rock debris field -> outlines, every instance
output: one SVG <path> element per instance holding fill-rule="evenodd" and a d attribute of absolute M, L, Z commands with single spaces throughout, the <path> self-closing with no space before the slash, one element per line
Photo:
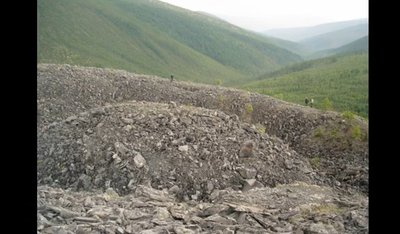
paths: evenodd
<path fill-rule="evenodd" d="M 38 64 L 37 178 L 38 182 L 37 205 L 37 233 L 368 233 L 368 123 L 359 118 L 345 118 L 339 113 L 322 111 L 285 102 L 266 96 L 234 89 L 177 81 L 171 82 L 165 78 L 130 73 L 119 70 L 48 64 Z M 351 134 L 355 126 L 360 130 L 358 135 Z"/>

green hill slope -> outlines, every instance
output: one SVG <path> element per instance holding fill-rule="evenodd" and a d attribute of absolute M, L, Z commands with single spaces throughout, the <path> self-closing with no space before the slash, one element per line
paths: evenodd
<path fill-rule="evenodd" d="M 247 79 L 301 60 L 299 56 L 275 45 L 266 38 L 231 25 L 221 20 L 152 0 L 87 0 L 83 1 L 73 0 L 38 0 L 38 61 L 42 63 L 67 63 L 87 66 L 108 67 L 116 68 L 139 73 L 153 74 L 166 77 L 173 73 L 177 79 L 190 80 L 198 82 L 213 83 L 217 80 L 222 80 L 226 84 L 240 80 Z"/>
<path fill-rule="evenodd" d="M 273 37 L 265 36 L 266 37 L 267 37 L 269 41 L 277 46 L 288 50 L 296 54 L 300 55 L 303 59 L 307 59 L 307 55 L 308 57 L 313 51 L 307 47 L 299 43 L 281 39 Z"/>
<path fill-rule="evenodd" d="M 352 111 L 363 117 L 368 117 L 368 53 L 356 53 L 346 55 L 329 57 L 321 59 L 304 62 L 287 67 L 272 73 L 267 74 L 259 78 L 259 80 L 247 84 L 240 87 L 246 89 L 279 98 L 283 100 L 304 105 L 304 101 L 305 97 L 314 98 L 314 108 L 325 109 L 332 109 L 338 111 Z"/>
<path fill-rule="evenodd" d="M 361 38 L 343 46 L 333 49 L 326 50 L 322 51 L 320 51 L 310 56 L 310 58 L 315 58 L 313 59 L 320 58 L 335 55 L 340 54 L 356 52 L 368 52 L 368 36 L 366 36 Z"/>

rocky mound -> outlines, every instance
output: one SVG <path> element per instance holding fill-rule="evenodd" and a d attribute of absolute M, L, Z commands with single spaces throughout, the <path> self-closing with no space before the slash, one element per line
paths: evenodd
<path fill-rule="evenodd" d="M 174 233 L 178 234 L 211 233 L 325 233 L 333 234 L 360 233 L 368 233 L 368 199 L 355 195 L 341 195 L 329 188 L 301 183 L 279 185 L 275 188 L 258 188 L 243 192 L 239 192 L 231 190 L 215 190 L 212 194 L 210 202 L 179 202 L 174 195 L 165 190 L 157 190 L 144 186 L 138 186 L 131 194 L 121 197 L 110 188 L 104 192 L 75 192 L 43 186 L 38 187 L 38 232 L 43 233 L 136 233 Z"/>
<path fill-rule="evenodd" d="M 38 69 L 38 162 L 38 232 L 45 233 L 368 233 L 368 125 L 364 120 L 331 112 L 325 112 L 280 101 L 270 97 L 233 89 L 182 82 L 174 82 L 156 77 L 134 74 L 116 70 L 59 65 L 39 64 Z"/>
<path fill-rule="evenodd" d="M 254 187 L 272 186 L 299 181 L 318 183 L 322 181 L 313 171 L 307 159 L 300 156 L 278 138 L 259 131 L 255 126 L 241 122 L 237 116 L 224 114 L 224 112 L 188 106 L 181 106 L 174 103 L 167 104 L 133 101 L 89 110 L 78 115 L 70 116 L 66 120 L 49 125 L 38 134 L 38 183 L 81 190 L 102 189 L 113 188 L 119 195 L 130 194 L 138 184 L 145 184 L 158 189 L 168 189 L 177 194 L 180 199 L 191 200 L 207 200 L 214 189 L 225 189 L 230 187 L 237 190 L 247 190 Z M 254 154 L 249 157 L 241 157 L 239 151 L 244 142 L 250 140 L 255 144 Z"/>
<path fill-rule="evenodd" d="M 228 114 L 237 115 L 241 121 L 253 124 L 270 135 L 281 139 L 299 154 L 311 161 L 314 168 L 330 186 L 339 186 L 346 189 L 353 188 L 368 193 L 368 124 L 360 118 L 348 119 L 336 112 L 324 112 L 311 108 L 285 102 L 263 95 L 233 89 L 182 82 L 171 82 L 167 79 L 151 76 L 139 75 L 119 70 L 80 67 L 65 65 L 38 64 L 38 131 L 55 121 L 62 121 L 70 116 L 78 114 L 92 108 L 132 100 L 167 103 L 171 101 L 181 104 L 220 110 Z"/>

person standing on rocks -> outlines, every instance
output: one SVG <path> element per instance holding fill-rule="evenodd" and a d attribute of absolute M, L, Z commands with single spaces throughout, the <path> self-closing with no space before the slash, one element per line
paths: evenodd
<path fill-rule="evenodd" d="M 305 105 L 308 106 L 309 100 L 307 96 L 305 99 Z"/>
<path fill-rule="evenodd" d="M 313 107 L 313 103 L 314 101 L 312 97 L 310 100 L 310 107 Z"/>
<path fill-rule="evenodd" d="M 170 80 L 172 83 L 174 79 L 174 75 L 171 74 L 170 79 Z"/>

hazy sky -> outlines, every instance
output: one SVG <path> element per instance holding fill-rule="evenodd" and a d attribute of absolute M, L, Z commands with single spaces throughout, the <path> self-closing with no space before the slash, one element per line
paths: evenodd
<path fill-rule="evenodd" d="M 207 12 L 220 17 L 232 23 L 242 27 L 256 31 L 262 31 L 267 29 L 278 28 L 294 27 L 311 26 L 323 23 L 364 18 L 368 18 L 368 0 L 161 0 L 161 1 L 195 11 L 200 11 Z"/>

